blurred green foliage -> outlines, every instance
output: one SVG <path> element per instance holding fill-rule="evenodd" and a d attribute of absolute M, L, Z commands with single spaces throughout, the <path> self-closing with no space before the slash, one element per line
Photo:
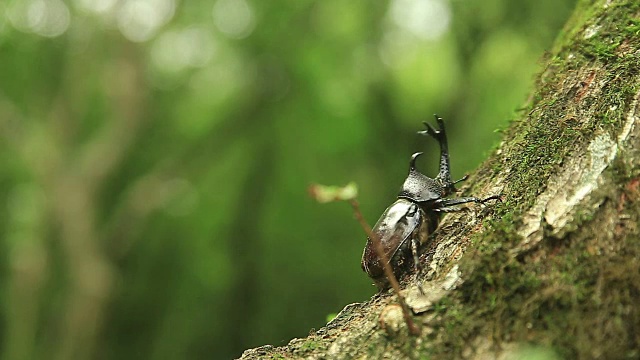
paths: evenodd
<path fill-rule="evenodd" d="M 406 173 L 409 154 L 419 150 L 430 153 L 420 165 L 434 175 L 437 164 L 437 146 L 414 135 L 435 111 L 448 122 L 454 178 L 472 170 L 500 139 L 494 130 L 505 127 L 525 100 L 539 62 L 569 14 L 574 0 L 499 0 L 287 1 L 219 0 L 215 1 L 139 0 L 9 0 L 0 4 L 0 180 L 1 350 L 3 359 L 204 359 L 238 357 L 243 349 L 269 343 L 279 346 L 320 326 L 347 303 L 367 300 L 376 290 L 359 266 L 365 238 L 347 205 L 314 203 L 305 193 L 309 183 L 345 184 L 351 180 L 359 184 L 362 210 L 372 224 L 393 199 Z"/>

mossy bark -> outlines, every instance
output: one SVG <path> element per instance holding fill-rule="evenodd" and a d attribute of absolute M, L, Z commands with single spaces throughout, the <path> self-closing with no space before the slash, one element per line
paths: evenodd
<path fill-rule="evenodd" d="M 552 358 L 640 358 L 640 228 L 640 107 L 640 3 L 636 0 L 585 0 L 580 2 L 548 57 L 527 105 L 506 131 L 503 143 L 467 182 L 465 193 L 481 196 L 502 193 L 505 201 L 494 206 L 472 207 L 470 211 L 447 215 L 439 227 L 425 278 L 419 281 L 426 295 L 419 294 L 415 281 L 408 280 L 405 291 L 416 322 L 421 328 L 421 336 L 410 336 L 399 314 L 395 296 L 390 293 L 376 295 L 366 303 L 349 305 L 331 322 L 305 339 L 294 339 L 284 348 L 267 346 L 246 351 L 242 358 L 322 358 L 341 359 L 364 358 L 521 358 L 529 354 Z"/>

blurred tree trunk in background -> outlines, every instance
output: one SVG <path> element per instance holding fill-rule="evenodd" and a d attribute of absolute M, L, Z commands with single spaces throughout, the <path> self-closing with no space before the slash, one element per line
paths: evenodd
<path fill-rule="evenodd" d="M 98 191 L 108 179 L 109 175 L 120 165 L 136 138 L 146 116 L 144 112 L 146 96 L 142 82 L 139 57 L 125 42 L 116 52 L 117 61 L 122 66 L 117 73 L 106 73 L 102 79 L 113 96 L 112 116 L 95 135 L 94 141 L 84 146 L 78 146 L 76 135 L 82 121 L 78 113 L 86 99 L 82 89 L 85 84 L 69 81 L 63 82 L 56 97 L 52 100 L 50 112 L 40 115 L 47 120 L 27 126 L 29 119 L 17 112 L 5 114 L 5 134 L 14 151 L 33 171 L 33 182 L 21 185 L 21 190 L 13 193 L 10 209 L 12 218 L 24 217 L 30 222 L 22 226 L 36 231 L 23 238 L 20 229 L 14 233 L 17 239 L 11 246 L 9 296 L 6 327 L 7 338 L 2 357 L 9 359 L 23 359 L 37 357 L 56 359 L 88 358 L 93 354 L 115 278 L 110 260 L 102 247 L 106 234 L 101 232 L 97 223 Z M 44 296 L 50 268 L 63 267 L 67 272 L 65 284 L 57 289 L 53 297 Z M 59 307 L 60 313 L 53 316 L 59 319 L 52 328 L 38 329 L 40 305 L 47 309 Z M 47 354 L 37 353 L 34 340 L 44 331 L 49 341 Z M 51 228 L 59 232 L 60 240 L 52 254 L 49 243 L 45 240 Z M 72 63 L 64 63 L 65 71 L 77 76 L 86 69 L 73 68 Z M 72 103 L 74 91 L 83 99 Z M 56 257 L 59 253 L 64 260 L 62 265 Z M 41 211 L 41 214 L 28 214 L 32 211 Z M 46 220 L 50 216 L 52 225 Z"/>
<path fill-rule="evenodd" d="M 408 301 L 422 330 L 420 337 L 410 337 L 397 309 L 395 296 L 389 294 L 377 295 L 367 303 L 348 306 L 329 324 L 304 339 L 295 339 L 281 349 L 267 346 L 246 351 L 242 358 L 292 357 L 344 359 L 359 358 L 528 358 L 600 358 L 615 359 L 640 357 L 640 262 L 640 128 L 638 121 L 640 113 L 640 3 L 634 0 L 584 0 L 579 3 L 548 57 L 526 108 L 506 131 L 503 143 L 466 183 L 465 193 L 482 197 L 496 193 L 504 194 L 504 202 L 494 206 L 474 207 L 471 211 L 446 215 L 436 235 L 437 249 L 425 282 L 426 296 L 420 296 L 414 283 L 407 286 Z"/>

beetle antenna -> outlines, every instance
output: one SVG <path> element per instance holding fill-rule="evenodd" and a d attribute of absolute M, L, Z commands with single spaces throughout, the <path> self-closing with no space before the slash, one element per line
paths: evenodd
<path fill-rule="evenodd" d="M 412 171 L 416 170 L 415 163 L 418 157 L 424 153 L 422 152 L 416 152 L 411 156 L 410 163 L 410 171 Z"/>

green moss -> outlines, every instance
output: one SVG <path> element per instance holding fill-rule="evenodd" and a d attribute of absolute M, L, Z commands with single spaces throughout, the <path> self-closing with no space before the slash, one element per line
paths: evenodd
<path fill-rule="evenodd" d="M 311 351 L 317 349 L 319 346 L 318 342 L 313 340 L 308 340 L 300 346 L 300 350 L 303 351 Z"/>
<path fill-rule="evenodd" d="M 584 10 L 576 15 L 555 47 L 557 52 L 537 80 L 538 92 L 532 96 L 525 116 L 506 132 L 507 143 L 502 147 L 500 156 L 491 157 L 478 177 L 492 179 L 499 174 L 508 173 L 505 202 L 495 206 L 493 219 L 484 224 L 489 230 L 474 236 L 460 265 L 462 274 L 469 274 L 459 291 L 435 305 L 443 331 L 431 350 L 435 357 L 460 357 L 462 351 L 477 334 L 492 334 L 495 340 L 524 341 L 553 346 L 563 358 L 593 357 L 595 349 L 606 349 L 611 357 L 637 356 L 639 351 L 633 350 L 633 335 L 640 332 L 640 311 L 633 305 L 640 294 L 640 269 L 634 260 L 640 253 L 640 244 L 636 216 L 613 225 L 605 222 L 617 218 L 618 200 L 607 202 L 598 209 L 578 212 L 572 229 L 561 240 L 546 235 L 540 246 L 529 253 L 514 257 L 509 251 L 522 240 L 517 231 L 524 213 L 532 206 L 548 180 L 572 150 L 586 147 L 596 131 L 609 131 L 613 138 L 623 124 L 630 105 L 639 89 L 637 82 L 629 81 L 640 76 L 640 62 L 634 52 L 640 48 L 640 20 L 633 17 L 640 15 L 640 3 L 629 1 L 621 5 L 595 6 L 584 0 L 580 5 Z M 613 178 L 620 190 L 640 175 L 638 168 L 617 160 L 607 175 Z M 592 229 L 600 228 L 620 232 L 619 238 L 608 246 L 619 250 L 611 251 L 593 239 Z M 591 26 L 596 33 L 585 40 L 584 31 Z M 639 205 L 627 197 L 623 208 Z M 601 334 L 605 327 L 608 336 Z"/>
<path fill-rule="evenodd" d="M 330 313 L 326 315 L 326 321 L 327 323 L 331 321 L 336 318 L 337 314 L 338 313 Z"/>

